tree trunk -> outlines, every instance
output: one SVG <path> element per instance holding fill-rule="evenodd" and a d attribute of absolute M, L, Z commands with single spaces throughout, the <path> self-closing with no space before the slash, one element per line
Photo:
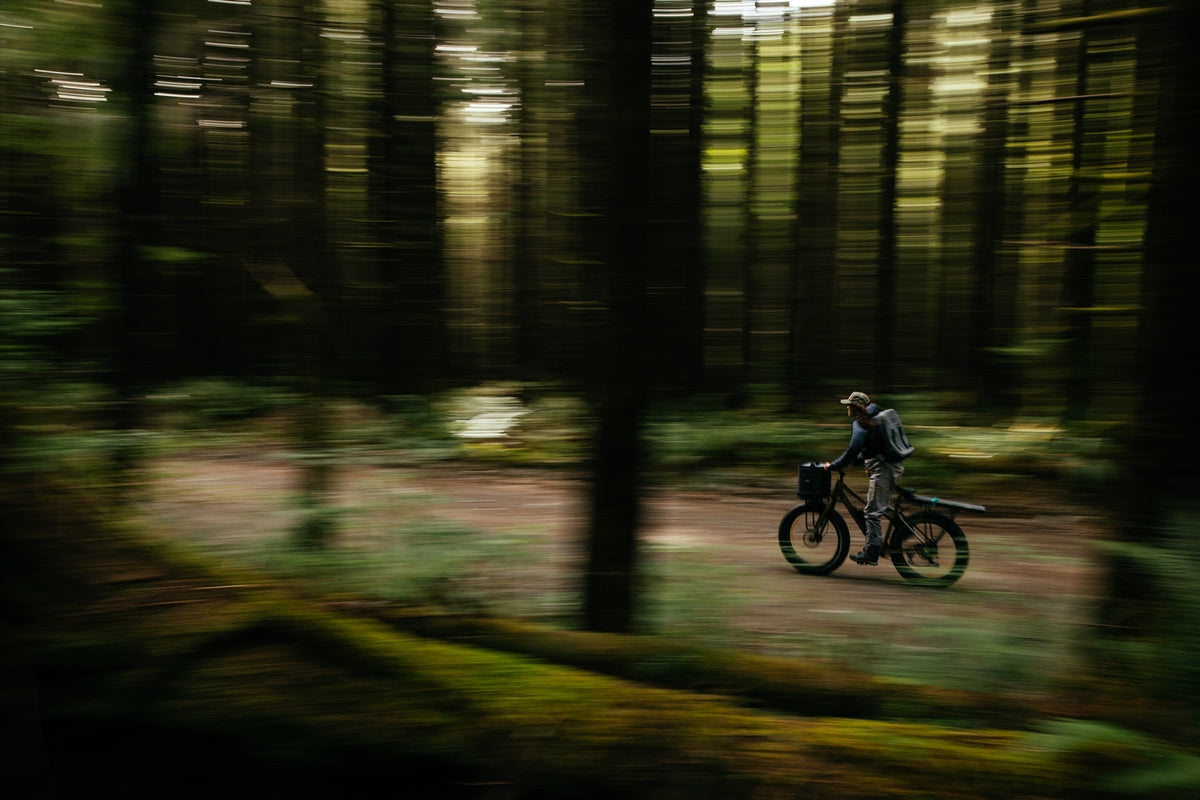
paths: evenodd
<path fill-rule="evenodd" d="M 383 393 L 410 393 L 427 388 L 446 371 L 448 349 L 445 310 L 446 277 L 442 256 L 437 179 L 436 117 L 439 100 L 433 77 L 436 62 L 434 10 L 430 0 L 378 0 L 375 9 L 375 23 L 381 43 L 381 86 L 373 104 L 369 148 L 369 200 L 379 289 L 378 296 L 365 300 L 373 310 L 371 335 L 379 369 L 378 382 Z"/>
<path fill-rule="evenodd" d="M 1200 375 L 1193 367 L 1196 308 L 1200 307 L 1200 270 L 1193 268 L 1196 220 L 1200 218 L 1200 152 L 1195 145 L 1200 138 L 1200 50 L 1192 40 L 1200 22 L 1200 6 L 1188 0 L 1176 0 L 1167 12 L 1146 25 L 1140 35 L 1152 37 L 1139 49 L 1143 58 L 1155 59 L 1159 76 L 1154 172 L 1149 196 L 1141 313 L 1135 365 L 1140 404 L 1127 440 L 1120 496 L 1124 498 L 1120 535 L 1127 543 L 1175 547 L 1174 560 L 1195 553 L 1194 531 L 1178 542 L 1172 526 L 1193 525 L 1200 516 L 1200 495 L 1191 489 L 1200 475 L 1200 465 L 1192 455 L 1200 448 L 1200 427 L 1187 420 L 1187 406 L 1200 392 Z M 1156 632 L 1174 643 L 1178 624 L 1192 625 L 1187 609 L 1176 606 L 1180 599 L 1164 596 L 1160 577 L 1121 550 L 1111 554 L 1108 566 L 1108 586 L 1101 616 L 1106 630 L 1130 633 Z"/>
<path fill-rule="evenodd" d="M 896 213 L 897 187 L 900 156 L 900 119 L 903 107 L 904 56 L 906 21 L 904 0 L 892 0 L 890 7 L 892 18 L 887 44 L 887 70 L 888 86 L 883 108 L 883 127 L 882 170 L 879 204 L 879 240 L 877 309 L 878 323 L 875 345 L 875 385 L 885 392 L 892 390 L 894 381 L 893 368 L 897 319 L 895 311 L 897 259 Z"/>
<path fill-rule="evenodd" d="M 1072 120 L 1072 172 L 1067 200 L 1070 221 L 1060 306 L 1065 340 L 1064 395 L 1067 400 L 1066 413 L 1070 418 L 1087 418 L 1092 402 L 1091 391 L 1092 379 L 1089 367 L 1092 360 L 1092 311 L 1095 276 L 1096 221 L 1098 200 L 1092 187 L 1094 180 L 1088 182 L 1081 176 L 1087 165 L 1087 97 L 1089 89 L 1089 33 L 1086 26 L 1079 34 Z M 1085 0 L 1082 7 L 1083 16 L 1088 16 L 1090 3 Z"/>
<path fill-rule="evenodd" d="M 693 15 L 665 14 L 654 21 L 656 60 L 652 76 L 655 89 L 651 169 L 650 221 L 651 225 L 648 298 L 650 315 L 660 326 L 652 348 L 657 369 L 654 380 L 657 387 L 686 394 L 699 389 L 703 380 L 704 268 L 701 165 L 706 21 L 704 3 L 686 0 L 662 4 L 666 10 L 693 7 Z"/>
<path fill-rule="evenodd" d="M 637 569 L 636 546 L 639 521 L 642 456 L 641 428 L 647 390 L 646 325 L 647 219 L 652 1 L 648 0 L 612 0 L 588 5 L 584 18 L 596 49 L 588 67 L 593 129 L 585 141 L 584 163 L 597 204 L 597 249 L 607 281 L 607 326 L 596 388 L 598 423 L 594 453 L 585 599 L 585 625 L 593 631 L 627 631 L 633 628 Z"/>
<path fill-rule="evenodd" d="M 828 32 L 820 26 L 801 26 L 801 53 L 806 65 L 800 75 L 800 154 L 797 184 L 797 250 L 794 285 L 790 293 L 795 305 L 790 373 L 793 398 L 804 396 L 808 399 L 819 389 L 813 386 L 812 374 L 808 367 L 814 354 L 834 353 L 836 348 L 836 309 L 835 297 L 837 253 L 840 114 L 845 61 L 844 50 L 846 18 L 850 12 L 840 2 L 836 7 L 808 12 L 828 16 Z"/>
<path fill-rule="evenodd" d="M 1003 261 L 999 251 L 1004 235 L 1008 210 L 1017 208 L 1008 191 L 1006 148 L 1010 133 L 1008 105 L 1011 63 L 1010 33 L 1002 26 L 992 46 L 983 111 L 983 129 L 980 139 L 976 185 L 979 197 L 972 254 L 971 312 L 969 341 L 978 403 L 984 407 L 1016 409 L 1016 394 L 1013 390 L 1017 377 L 1011 367 L 1011 362 L 998 355 L 998 348 L 1007 343 L 1017 321 L 1013 308 L 1016 289 L 1015 280 L 1001 266 Z"/>
<path fill-rule="evenodd" d="M 158 3 L 149 0 L 122 5 L 122 29 L 126 36 L 122 44 L 123 70 L 114 87 L 116 96 L 122 100 L 126 129 L 120 152 L 122 160 L 112 172 L 119 177 L 116 189 L 116 240 L 113 269 L 116 276 L 117 306 L 114 335 L 113 382 L 117 399 L 115 429 L 129 434 L 140 425 L 142 398 L 153 376 L 156 334 L 160 332 L 156 310 L 163 306 L 146 252 L 156 241 L 160 223 L 158 165 L 152 154 L 154 87 L 154 50 Z M 113 459 L 118 489 L 126 483 L 139 458 L 133 435 L 121 436 Z"/>

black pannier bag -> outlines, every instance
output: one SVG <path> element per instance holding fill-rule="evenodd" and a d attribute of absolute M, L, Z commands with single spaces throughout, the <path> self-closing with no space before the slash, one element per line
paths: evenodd
<path fill-rule="evenodd" d="M 831 472 L 816 462 L 809 462 L 798 466 L 798 483 L 797 496 L 803 498 L 816 499 L 828 497 L 831 492 Z"/>

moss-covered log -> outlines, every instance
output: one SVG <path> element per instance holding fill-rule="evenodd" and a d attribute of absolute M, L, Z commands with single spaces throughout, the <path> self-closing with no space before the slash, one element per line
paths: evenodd
<path fill-rule="evenodd" d="M 897 720 L 937 720 L 970 728 L 985 725 L 1019 728 L 1047 717 L 1075 717 L 1087 706 L 1059 701 L 954 690 L 865 672 L 849 665 L 822 660 L 773 657 L 694 645 L 655 637 L 637 637 L 549 628 L 516 620 L 365 602 L 338 602 L 334 608 L 380 620 L 398 629 L 442 640 L 516 653 L 646 684 L 727 697 L 743 705 L 808 716 L 834 716 Z"/>

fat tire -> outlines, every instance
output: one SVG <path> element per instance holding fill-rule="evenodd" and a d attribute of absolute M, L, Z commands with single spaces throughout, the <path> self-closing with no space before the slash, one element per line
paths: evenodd
<path fill-rule="evenodd" d="M 830 536 L 834 538 L 832 549 L 827 546 L 828 558 L 825 550 L 815 559 L 805 558 L 805 554 L 816 555 L 816 548 L 822 546 L 820 541 L 814 546 L 805 546 L 803 539 L 810 531 L 810 526 L 824 510 L 824 504 L 808 502 L 799 505 L 786 512 L 779 525 L 778 534 L 779 546 L 785 558 L 797 572 L 804 574 L 827 574 L 837 569 L 846 559 L 850 546 L 850 536 L 846 522 L 836 510 L 829 510 L 827 519 L 828 523 L 822 534 L 822 540 Z M 794 541 L 800 545 L 799 549 L 794 545 Z"/>
<path fill-rule="evenodd" d="M 961 528 L 949 517 L 933 511 L 922 511 L 905 517 L 913 529 L 930 531 L 940 527 L 944 531 L 938 538 L 936 549 L 939 562 L 952 554 L 953 562 L 936 575 L 921 571 L 922 554 L 913 547 L 913 536 L 900 526 L 893 529 L 904 537 L 891 543 L 890 556 L 893 564 L 901 576 L 911 583 L 932 588 L 947 588 L 961 578 L 969 563 L 969 549 L 966 537 Z"/>

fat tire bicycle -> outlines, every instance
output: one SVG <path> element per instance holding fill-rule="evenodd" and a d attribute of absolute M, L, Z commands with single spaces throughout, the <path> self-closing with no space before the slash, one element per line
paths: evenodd
<path fill-rule="evenodd" d="M 905 581 L 933 588 L 944 588 L 953 584 L 965 573 L 969 560 L 969 548 L 966 537 L 954 518 L 961 512 L 986 513 L 985 506 L 921 495 L 909 488 L 897 487 L 891 510 L 885 515 L 888 521 L 883 536 L 880 558 L 888 557 Z M 800 490 L 796 493 L 807 500 L 787 511 L 779 523 L 778 540 L 784 557 L 798 573 L 815 575 L 828 574 L 844 564 L 851 545 L 848 525 L 836 507 L 843 506 L 865 536 L 865 500 L 845 483 L 843 470 L 837 470 L 838 480 L 830 487 L 829 472 L 816 463 L 800 465 Z M 914 511 L 905 510 L 905 504 L 920 506 Z"/>

